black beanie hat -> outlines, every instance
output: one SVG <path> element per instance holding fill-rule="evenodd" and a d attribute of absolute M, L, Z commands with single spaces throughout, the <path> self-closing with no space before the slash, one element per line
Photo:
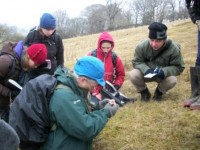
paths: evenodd
<path fill-rule="evenodd" d="M 167 27 L 167 26 L 161 23 L 157 22 L 153 22 L 150 26 L 149 24 L 148 30 L 149 28 L 149 38 L 152 39 L 157 39 L 162 40 L 167 38 L 167 33 L 166 35 Z"/>

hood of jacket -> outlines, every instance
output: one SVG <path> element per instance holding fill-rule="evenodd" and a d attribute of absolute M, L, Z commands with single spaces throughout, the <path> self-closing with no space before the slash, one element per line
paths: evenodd
<path fill-rule="evenodd" d="M 110 51 L 112 51 L 115 45 L 114 41 L 111 35 L 107 32 L 102 32 L 98 39 L 97 46 L 97 51 L 102 52 L 101 47 L 101 42 L 104 41 L 110 41 L 112 43 L 112 47 Z"/>
<path fill-rule="evenodd" d="M 76 82 L 76 78 L 73 74 L 73 71 L 72 71 L 67 68 L 62 66 L 58 66 L 54 74 L 54 75 L 58 81 L 58 83 L 61 83 L 67 86 L 72 89 L 73 92 L 78 95 L 81 96 L 85 97 L 86 94 L 84 93 L 88 93 L 88 91 L 80 88 L 78 85 L 77 80 Z"/>

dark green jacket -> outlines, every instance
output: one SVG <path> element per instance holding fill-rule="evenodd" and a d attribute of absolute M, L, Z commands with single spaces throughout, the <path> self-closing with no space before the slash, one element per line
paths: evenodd
<path fill-rule="evenodd" d="M 132 59 L 132 64 L 134 68 L 138 69 L 144 74 L 149 69 L 154 69 L 157 67 L 162 68 L 166 77 L 169 76 L 177 76 L 181 74 L 185 68 L 183 59 L 181 53 L 179 44 L 174 42 L 170 40 L 166 40 L 166 41 L 163 47 L 157 52 L 153 50 L 149 43 L 149 40 L 146 40 L 142 42 L 136 47 L 133 60 Z"/>
<path fill-rule="evenodd" d="M 44 150 L 88 150 L 92 149 L 92 144 L 93 138 L 97 136 L 104 127 L 108 120 L 108 116 L 109 114 L 108 110 L 104 109 L 99 110 L 90 112 L 89 111 L 87 106 L 85 97 L 86 97 L 88 91 L 83 90 L 78 87 L 77 82 L 74 77 L 69 71 L 59 68 L 55 72 L 56 79 L 61 83 L 68 86 L 70 88 L 63 87 L 57 88 L 51 98 L 49 107 L 50 111 L 50 116 L 52 125 L 54 124 L 57 126 L 55 130 L 51 131 L 48 138 L 46 142 L 41 149 Z"/>

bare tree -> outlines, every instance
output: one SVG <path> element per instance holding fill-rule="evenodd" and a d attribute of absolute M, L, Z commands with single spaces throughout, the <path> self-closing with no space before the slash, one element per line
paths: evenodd
<path fill-rule="evenodd" d="M 24 36 L 22 34 L 18 33 L 17 28 L 18 27 L 12 26 L 8 26 L 5 24 L 0 24 L 0 44 L 6 41 L 11 41 L 16 42 L 20 40 L 23 40 L 24 38 Z"/>
<path fill-rule="evenodd" d="M 88 34 L 95 33 L 97 33 L 105 30 L 106 18 L 107 13 L 106 11 L 106 7 L 104 5 L 98 4 L 94 4 L 96 5 L 92 5 L 85 8 L 82 14 L 84 18 L 87 18 L 87 22 L 88 24 L 87 28 Z"/>
<path fill-rule="evenodd" d="M 134 0 L 136 1 L 131 1 L 129 4 L 130 9 L 132 13 L 133 18 L 133 22 L 137 28 L 138 25 L 140 21 L 141 24 L 140 17 L 141 19 L 142 8 L 140 7 L 142 2 L 142 0 L 140 1 L 138 1 Z"/>
<path fill-rule="evenodd" d="M 162 21 L 164 20 L 167 8 L 167 0 L 134 0 L 135 1 L 131 2 L 130 6 L 132 10 L 135 20 L 135 24 L 137 25 L 138 23 L 142 25 L 147 25 L 154 21 L 164 22 Z"/>
<path fill-rule="evenodd" d="M 175 12 L 176 8 L 176 1 L 174 0 L 168 0 L 168 3 L 171 10 L 171 17 L 170 17 L 172 22 L 173 21 L 175 20 L 175 14 L 176 10 Z"/>
<path fill-rule="evenodd" d="M 60 37 L 65 38 L 69 37 L 67 35 L 67 30 L 66 30 L 70 21 L 70 20 L 66 11 L 67 10 L 58 10 L 54 12 L 55 18 L 56 16 L 57 24 L 57 32 L 62 36 Z"/>
<path fill-rule="evenodd" d="M 185 6 L 183 6 L 183 1 L 185 4 L 185 0 L 128 0 L 106 0 L 106 5 L 97 4 L 86 7 L 82 13 L 81 17 L 69 19 L 68 15 L 66 13 L 61 11 L 57 13 L 58 21 L 58 30 L 65 38 L 72 37 L 79 35 L 84 35 L 88 34 L 97 33 L 106 30 L 115 30 L 130 27 L 134 25 L 136 26 L 141 25 L 147 25 L 155 21 L 161 22 L 166 21 L 173 21 L 180 18 L 186 18 L 188 15 L 186 11 Z M 127 7 L 126 2 L 129 2 Z"/>
<path fill-rule="evenodd" d="M 120 18 L 121 22 L 120 28 L 125 28 L 134 26 L 133 25 L 133 21 L 132 16 L 131 9 L 127 9 L 126 11 L 122 11 L 121 16 L 122 14 L 122 16 L 121 20 Z"/>
<path fill-rule="evenodd" d="M 186 7 L 185 0 L 178 0 L 178 10 L 176 14 L 177 18 L 176 16 L 176 19 L 184 19 L 189 17 L 187 8 Z"/>
<path fill-rule="evenodd" d="M 66 29 L 67 37 L 73 37 L 83 35 L 88 34 L 86 30 L 87 26 L 87 20 L 83 18 L 72 18 L 72 20 L 71 18 L 67 28 Z"/>
<path fill-rule="evenodd" d="M 107 16 L 107 29 L 110 30 L 114 30 L 116 25 L 116 24 L 115 20 L 117 15 L 121 13 L 122 9 L 121 11 L 121 6 L 122 8 L 124 4 L 125 6 L 125 1 L 121 0 L 106 0 L 106 4 Z"/>

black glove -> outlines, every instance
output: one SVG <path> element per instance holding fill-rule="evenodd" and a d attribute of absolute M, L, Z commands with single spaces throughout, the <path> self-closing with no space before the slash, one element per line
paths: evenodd
<path fill-rule="evenodd" d="M 106 84 L 105 88 L 107 88 L 105 89 L 111 93 L 115 92 L 113 88 L 110 86 Z M 114 87 L 115 87 L 115 86 L 114 85 Z"/>
<path fill-rule="evenodd" d="M 161 69 L 157 69 L 153 72 L 156 73 L 157 73 L 157 77 L 161 79 L 164 79 L 165 78 L 164 71 Z"/>
<path fill-rule="evenodd" d="M 119 105 L 118 104 L 112 105 L 109 103 L 107 103 L 103 109 L 108 109 L 109 111 L 109 117 L 108 115 L 109 118 L 113 116 L 114 116 L 117 111 L 119 107 Z"/>
<path fill-rule="evenodd" d="M 115 89 L 118 91 L 120 88 L 120 86 L 116 84 L 115 86 L 114 84 Z"/>
<path fill-rule="evenodd" d="M 145 76 L 146 75 L 150 73 L 154 73 L 154 70 L 153 69 L 149 69 L 145 72 Z"/>
<path fill-rule="evenodd" d="M 200 8 L 189 8 L 188 11 L 191 19 L 193 23 L 196 23 L 197 20 L 200 20 Z"/>

